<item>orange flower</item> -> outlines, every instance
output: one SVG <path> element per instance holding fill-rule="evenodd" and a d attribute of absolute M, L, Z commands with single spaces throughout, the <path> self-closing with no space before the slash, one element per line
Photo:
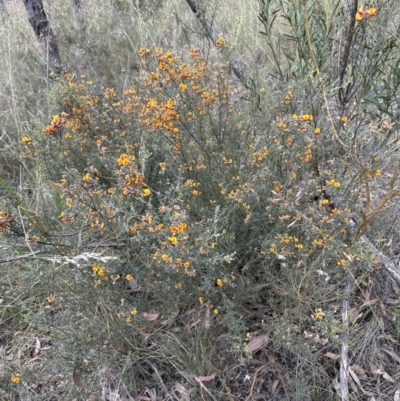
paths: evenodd
<path fill-rule="evenodd" d="M 369 8 L 366 12 L 367 16 L 370 17 L 374 17 L 376 14 L 376 9 L 372 7 L 373 8 Z"/>
<path fill-rule="evenodd" d="M 355 17 L 357 21 L 361 21 L 366 18 L 374 17 L 376 14 L 376 8 L 372 7 L 366 10 L 365 11 L 364 6 L 361 6 L 357 12 Z"/>
<path fill-rule="evenodd" d="M 363 6 L 361 6 L 357 12 L 355 17 L 357 21 L 362 21 L 364 19 L 365 15 L 365 11 Z"/>

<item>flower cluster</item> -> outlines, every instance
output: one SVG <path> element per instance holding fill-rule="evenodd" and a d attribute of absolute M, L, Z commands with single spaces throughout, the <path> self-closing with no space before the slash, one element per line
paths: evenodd
<path fill-rule="evenodd" d="M 364 6 L 361 6 L 358 10 L 356 14 L 355 18 L 357 21 L 361 21 L 368 18 L 373 17 L 376 15 L 376 8 L 372 7 L 371 7 L 367 9 L 366 10 Z"/>
<path fill-rule="evenodd" d="M 66 124 L 65 115 L 62 115 L 61 117 L 57 114 L 52 117 L 52 121 L 50 123 L 47 127 L 43 128 L 43 132 L 44 132 L 50 135 L 54 135 L 60 130 L 62 126 Z M 24 144 L 30 142 L 25 139 L 25 141 L 23 140 Z"/>

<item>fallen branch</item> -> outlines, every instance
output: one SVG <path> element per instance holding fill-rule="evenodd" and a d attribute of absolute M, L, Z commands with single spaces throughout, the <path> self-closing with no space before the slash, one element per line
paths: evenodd
<path fill-rule="evenodd" d="M 203 8 L 199 4 L 201 0 L 186 0 L 189 6 L 198 19 L 205 30 L 207 35 L 216 47 L 218 48 L 218 40 L 223 37 L 222 33 L 217 31 L 212 27 L 212 23 L 206 19 L 206 16 Z M 236 77 L 240 79 L 244 83 L 246 83 L 247 79 L 242 65 L 236 58 L 232 58 L 230 62 L 231 67 Z"/>
<path fill-rule="evenodd" d="M 21 255 L 7 258 L 3 259 L 0 259 L 0 264 L 2 264 L 18 260 L 29 258 L 36 255 L 48 252 L 49 251 L 43 248 L 35 251 L 30 252 L 26 254 Z"/>
<path fill-rule="evenodd" d="M 81 247 L 83 249 L 110 248 L 114 248 L 119 249 L 126 247 L 128 245 L 127 241 L 114 242 L 100 243 L 102 242 L 88 244 Z M 42 248 L 37 250 L 24 254 L 16 256 L 0 259 L 0 264 L 3 264 L 32 257 L 35 257 L 36 255 L 50 252 L 50 249 Z M 27 245 L 19 244 L 12 245 L 14 246 L 22 247 L 23 246 L 27 247 Z"/>
<path fill-rule="evenodd" d="M 361 235 L 359 240 L 364 243 L 368 246 L 372 254 L 376 255 L 379 259 L 380 262 L 400 287 L 400 267 L 396 266 L 388 257 L 378 250 L 374 244 L 364 235 Z M 349 224 L 353 229 L 356 225 L 355 220 L 350 220 Z"/>
<path fill-rule="evenodd" d="M 366 244 L 369 248 L 372 254 L 378 257 L 380 262 L 400 287 L 400 267 L 395 265 L 388 257 L 378 250 L 375 246 L 365 235 L 361 235 L 361 236 L 358 240 Z M 291 206 L 292 210 L 301 216 L 304 220 L 309 222 L 309 223 L 313 224 L 309 218 L 303 213 L 296 208 Z M 349 225 L 353 232 L 356 225 L 355 220 L 350 220 Z"/>

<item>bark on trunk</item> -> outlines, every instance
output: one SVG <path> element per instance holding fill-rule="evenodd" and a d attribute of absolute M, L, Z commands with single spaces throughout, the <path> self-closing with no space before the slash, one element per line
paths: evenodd
<path fill-rule="evenodd" d="M 27 13 L 29 21 L 41 46 L 45 60 L 49 68 L 55 72 L 59 72 L 61 67 L 61 61 L 58 47 L 55 35 L 51 27 L 44 9 L 43 0 L 23 0 Z"/>
<path fill-rule="evenodd" d="M 76 21 L 77 21 L 79 28 L 83 30 L 86 28 L 85 23 L 83 16 L 82 7 L 82 0 L 71 0 L 72 5 Z"/>
<path fill-rule="evenodd" d="M 4 0 L 0 0 L 0 14 L 2 18 L 8 18 L 8 16 L 9 16 L 6 8 L 4 4 Z"/>

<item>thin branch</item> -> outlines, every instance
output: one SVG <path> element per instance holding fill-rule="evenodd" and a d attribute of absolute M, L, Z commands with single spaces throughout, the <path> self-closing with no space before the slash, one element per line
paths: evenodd
<path fill-rule="evenodd" d="M 7 258 L 3 259 L 0 259 L 0 264 L 2 264 L 18 260 L 29 258 L 36 255 L 48 252 L 48 250 L 44 249 L 39 249 L 26 254 L 21 255 Z"/>
<path fill-rule="evenodd" d="M 211 22 L 207 20 L 203 9 L 200 4 L 200 0 L 186 0 L 189 6 L 198 19 L 205 30 L 209 38 L 217 48 L 217 42 L 220 37 L 223 36 L 222 33 L 214 29 Z M 232 58 L 230 62 L 231 67 L 233 71 L 237 78 L 245 84 L 247 80 L 244 69 L 241 63 L 236 58 Z"/>
<path fill-rule="evenodd" d="M 347 67 L 348 67 L 350 53 L 354 35 L 356 21 L 355 16 L 357 12 L 358 8 L 358 0 L 354 0 L 352 6 L 350 14 L 350 22 L 348 30 L 346 37 L 346 42 L 341 63 L 339 75 L 340 82 L 339 83 L 339 100 L 343 106 L 349 101 L 344 93 L 343 86 Z"/>

